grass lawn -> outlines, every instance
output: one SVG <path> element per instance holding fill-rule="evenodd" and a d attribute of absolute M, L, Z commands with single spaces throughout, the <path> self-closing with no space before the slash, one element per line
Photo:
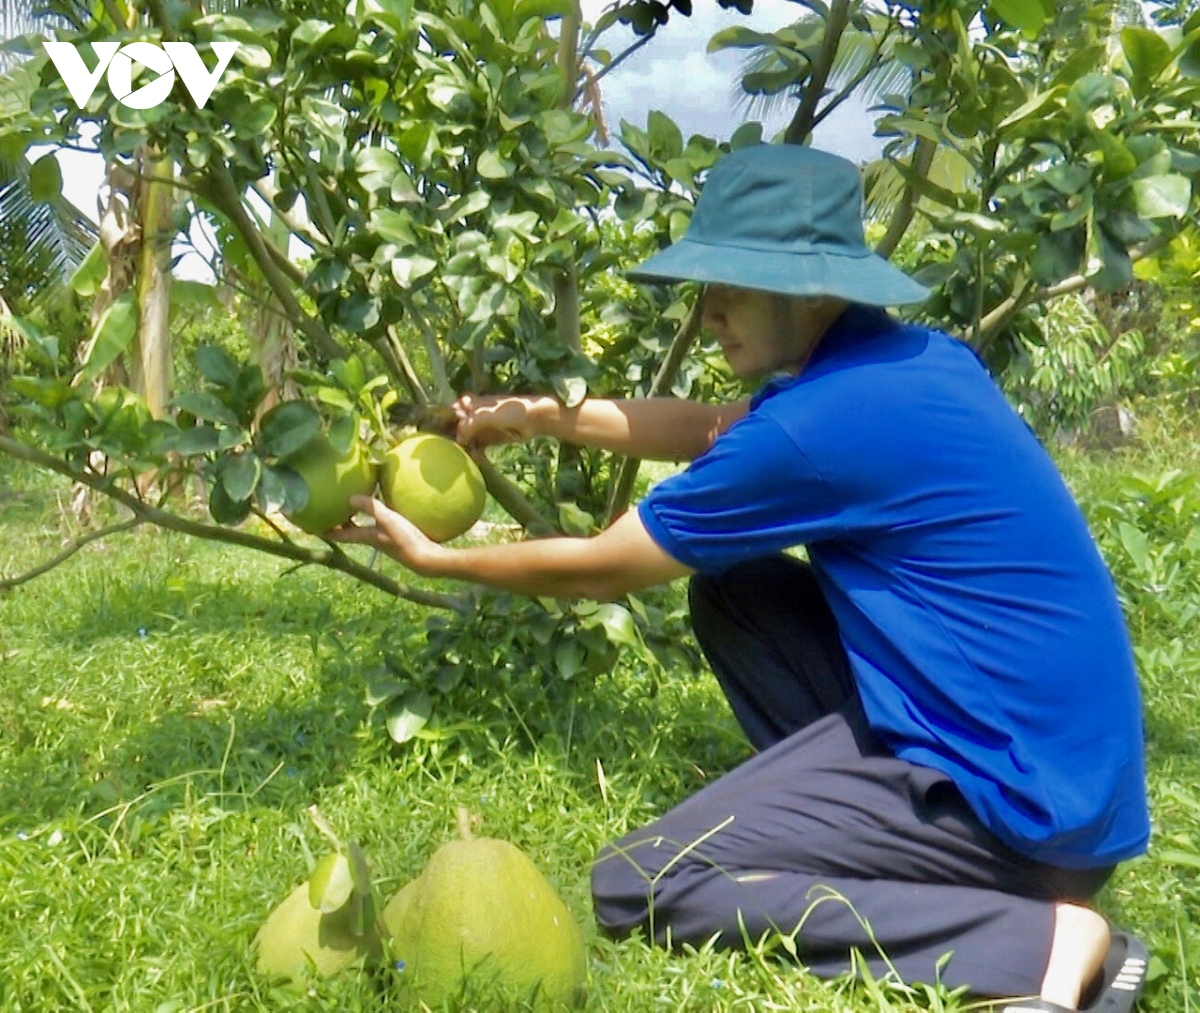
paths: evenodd
<path fill-rule="evenodd" d="M 483 671 L 438 702 L 435 735 L 396 747 L 363 697 L 367 676 L 383 646 L 400 658 L 421 649 L 426 612 L 331 573 L 299 570 L 244 550 L 144 530 L 92 545 L 52 572 L 0 599 L 0 1010 L 378 1010 L 398 1008 L 387 992 L 389 970 L 319 982 L 305 995 L 280 991 L 254 973 L 250 942 L 267 912 L 301 879 L 326 846 L 305 813 L 315 803 L 339 834 L 364 846 L 383 900 L 419 870 L 437 845 L 452 836 L 457 805 L 480 815 L 484 833 L 509 839 L 534 857 L 583 926 L 590 964 L 589 1010 L 961 1010 L 970 1004 L 943 993 L 821 982 L 802 975 L 771 952 L 669 954 L 636 940 L 614 943 L 598 936 L 590 914 L 587 871 L 600 844 L 646 821 L 747 756 L 746 747 L 710 675 L 679 670 L 659 680 L 625 664 L 591 683 L 542 687 L 518 678 L 498 684 Z M 1142 934 L 1156 954 L 1143 1011 L 1177 1013 L 1200 1001 L 1200 705 L 1200 653 L 1195 646 L 1200 602 L 1200 538 L 1187 541 L 1200 509 L 1198 440 L 1181 411 L 1146 410 L 1144 447 L 1096 459 L 1063 451 L 1060 462 L 1102 536 L 1126 603 L 1143 675 L 1155 836 L 1150 856 L 1123 866 L 1099 899 L 1105 914 Z M 63 486 L 0 458 L 0 572 L 16 574 L 57 552 L 67 531 L 58 503 Z M 1158 499 L 1130 484 L 1136 472 L 1148 489 L 1168 485 Z M 470 998 L 460 1008 L 493 1008 Z"/>

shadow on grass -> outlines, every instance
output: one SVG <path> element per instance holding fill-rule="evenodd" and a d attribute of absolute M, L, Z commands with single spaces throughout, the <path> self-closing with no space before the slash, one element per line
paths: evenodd
<path fill-rule="evenodd" d="M 0 797 L 0 824 L 20 822 L 23 829 L 72 815 L 105 826 L 134 811 L 143 819 L 175 809 L 186 801 L 209 796 L 217 806 L 286 809 L 309 804 L 320 788 L 338 783 L 359 758 L 365 746 L 358 732 L 368 712 L 360 693 L 347 679 L 344 665 L 325 664 L 318 696 L 302 703 L 274 702 L 254 711 L 211 701 L 149 717 L 114 747 L 93 748 L 86 731 L 62 737 L 53 748 L 28 748 L 13 758 Z"/>

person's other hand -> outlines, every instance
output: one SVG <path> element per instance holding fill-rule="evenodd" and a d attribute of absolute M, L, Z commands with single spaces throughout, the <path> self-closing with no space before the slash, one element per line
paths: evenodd
<path fill-rule="evenodd" d="M 538 408 L 550 400 L 546 398 L 463 394 L 453 405 L 458 421 L 455 437 L 460 444 L 471 447 L 483 447 L 525 441 L 537 435 L 536 416 Z"/>
<path fill-rule="evenodd" d="M 427 537 L 414 524 L 379 500 L 368 496 L 353 496 L 350 501 L 355 510 L 370 515 L 374 521 L 374 525 L 359 525 L 352 521 L 324 535 L 330 541 L 365 544 L 385 553 L 415 572 L 420 572 L 422 562 L 437 544 Z"/>

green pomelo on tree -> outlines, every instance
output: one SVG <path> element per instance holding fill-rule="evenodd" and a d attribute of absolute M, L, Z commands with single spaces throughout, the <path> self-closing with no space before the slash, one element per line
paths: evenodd
<path fill-rule="evenodd" d="M 382 919 L 391 937 L 391 953 L 405 964 L 403 978 L 420 1001 L 434 1007 L 459 993 L 467 981 L 515 998 L 532 998 L 540 1008 L 582 1005 L 586 994 L 586 958 L 580 931 L 570 912 L 527 855 L 507 841 L 471 835 L 465 812 L 459 812 L 459 838 L 440 847 L 420 875 L 400 890 L 384 909 Z"/>
<path fill-rule="evenodd" d="M 356 495 L 372 495 L 377 479 L 377 466 L 372 462 L 368 449 L 357 439 L 346 453 L 340 453 L 325 435 L 318 435 L 284 462 L 303 479 L 308 489 L 308 501 L 302 509 L 286 515 L 293 524 L 307 532 L 319 534 L 345 523 L 354 513 L 349 500 Z"/>
<path fill-rule="evenodd" d="M 435 434 L 419 434 L 404 439 L 389 450 L 384 458 L 380 483 L 383 499 L 389 506 L 414 524 L 428 537 L 440 543 L 465 533 L 482 515 L 486 499 L 486 487 L 478 467 L 465 450 L 452 440 Z"/>
<path fill-rule="evenodd" d="M 379 934 L 372 925 L 363 935 L 356 936 L 351 929 L 352 912 L 350 904 L 327 914 L 312 905 L 309 895 L 309 884 L 305 882 L 299 886 L 272 911 L 256 935 L 255 941 L 258 949 L 257 970 L 262 974 L 286 977 L 298 984 L 311 974 L 327 977 L 346 969 L 360 960 L 370 960 L 379 956 L 381 949 Z"/>

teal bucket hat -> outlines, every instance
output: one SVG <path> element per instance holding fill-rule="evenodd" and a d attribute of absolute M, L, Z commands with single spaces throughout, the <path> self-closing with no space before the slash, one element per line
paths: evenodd
<path fill-rule="evenodd" d="M 861 214 L 863 191 L 859 171 L 852 163 L 836 155 L 801 145 L 761 145 L 744 148 L 725 156 L 710 171 L 684 237 L 627 274 L 632 280 L 650 282 L 698 281 L 797 296 L 829 295 L 865 305 L 886 306 L 922 302 L 930 291 L 871 250 L 865 243 Z"/>

